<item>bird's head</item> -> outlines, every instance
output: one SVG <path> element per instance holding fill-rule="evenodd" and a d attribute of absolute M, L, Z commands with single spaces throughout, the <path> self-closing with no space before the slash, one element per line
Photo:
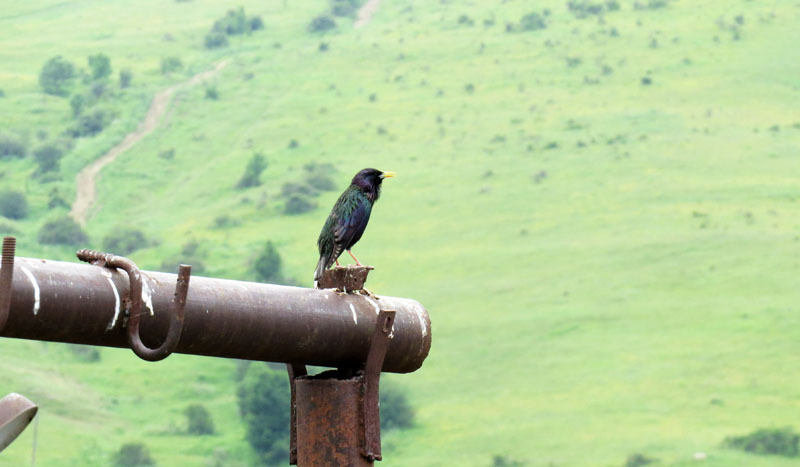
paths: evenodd
<path fill-rule="evenodd" d="M 366 168 L 357 173 L 352 180 L 351 184 L 357 186 L 368 195 L 373 202 L 378 198 L 382 181 L 386 178 L 390 178 L 395 176 L 395 172 L 382 171 L 372 168 Z"/>

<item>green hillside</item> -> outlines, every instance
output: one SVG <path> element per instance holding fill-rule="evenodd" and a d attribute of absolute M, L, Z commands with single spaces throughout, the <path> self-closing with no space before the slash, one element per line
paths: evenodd
<path fill-rule="evenodd" d="M 355 255 L 375 268 L 368 285 L 375 293 L 418 299 L 432 315 L 433 347 L 425 364 L 417 373 L 384 377 L 406 392 L 417 413 L 414 428 L 384 434 L 384 466 L 504 465 L 622 465 L 636 452 L 667 465 L 695 465 L 695 453 L 705 453 L 704 465 L 794 465 L 796 458 L 757 456 L 722 447 L 724 438 L 770 427 L 800 426 L 797 365 L 800 348 L 800 192 L 796 181 L 800 170 L 800 8 L 797 2 L 651 0 L 526 2 L 382 1 L 371 21 L 356 29 L 353 17 L 337 17 L 335 30 L 310 32 L 311 19 L 331 9 L 328 0 L 278 2 L 160 1 L 63 3 L 37 0 L 4 4 L 0 17 L 0 190 L 22 191 L 30 208 L 25 219 L 0 219 L 2 229 L 17 236 L 19 255 L 72 261 L 77 247 L 103 248 L 105 237 L 130 226 L 142 230 L 148 242 L 129 256 L 144 269 L 170 269 L 179 261 L 201 262 L 204 275 L 255 281 L 253 261 L 268 240 L 278 247 L 287 281 L 309 287 L 317 257 L 315 239 L 333 202 L 355 172 L 366 166 L 393 171 Z M 0 395 L 16 390 L 40 404 L 37 465 L 105 465 L 124 442 L 144 442 L 159 465 L 252 465 L 254 461 L 236 405 L 235 361 L 175 355 L 157 364 L 141 362 L 128 350 L 102 349 L 100 363 L 82 362 L 60 344 L 0 339 Z M 221 66 L 206 82 L 178 87 L 156 129 L 102 170 L 85 228 L 89 241 L 78 245 L 40 245 L 37 236 L 44 222 L 66 216 L 76 195 L 75 175 L 137 128 L 157 93 Z M 105 89 L 77 76 L 65 97 L 44 94 L 38 81 L 43 64 L 58 54 L 88 74 L 87 56 L 101 53 L 110 58 L 112 70 Z M 264 29 L 228 37 L 229 46 L 207 50 L 203 43 L 215 20 L 238 6 L 263 19 Z M 302 184 L 321 168 L 336 187 L 300 197 L 316 206 L 308 212 L 286 215 L 286 183 Z M 212 414 L 218 433 L 207 438 L 182 435 L 186 405 L 202 402 Z M 78 121 L 69 102 L 76 93 L 88 96 L 83 115 L 102 110 L 105 127 L 94 136 L 70 137 Z M 1 465 L 26 465 L 31 456 L 32 428 L 0 455 Z M 268 161 L 259 186 L 242 189 L 235 186 L 256 152 Z M 58 170 L 42 173 L 33 153 L 49 143 L 65 149 Z M 8 141 L 24 146 L 25 157 L 1 154 Z M 118 73 L 125 68 L 133 75 L 129 87 L 120 88 Z"/>

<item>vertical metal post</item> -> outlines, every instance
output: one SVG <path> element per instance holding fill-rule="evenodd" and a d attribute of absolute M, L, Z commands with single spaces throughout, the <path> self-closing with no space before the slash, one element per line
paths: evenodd
<path fill-rule="evenodd" d="M 359 466 L 372 466 L 375 460 L 381 460 L 379 401 L 379 379 L 395 316 L 395 311 L 381 310 L 377 318 L 367 359 L 362 370 L 344 369 L 324 372 L 314 376 L 299 376 L 306 370 L 289 366 L 289 373 L 292 390 L 291 450 L 290 463 L 303 467 L 336 465 Z"/>

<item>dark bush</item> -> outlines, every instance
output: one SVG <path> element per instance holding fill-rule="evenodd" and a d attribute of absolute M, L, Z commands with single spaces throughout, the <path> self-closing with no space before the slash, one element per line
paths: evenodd
<path fill-rule="evenodd" d="M 282 259 L 271 241 L 268 241 L 256 259 L 253 266 L 256 274 L 257 280 L 261 282 L 274 283 L 280 282 L 282 278 Z"/>
<path fill-rule="evenodd" d="M 211 31 L 206 35 L 204 40 L 205 48 L 210 49 L 218 48 L 228 46 L 229 43 L 227 37 L 224 32 L 218 31 Z"/>
<path fill-rule="evenodd" d="M 18 157 L 20 158 L 25 156 L 27 152 L 27 142 L 20 136 L 14 133 L 6 132 L 0 132 L 0 158 L 5 157 Z"/>
<path fill-rule="evenodd" d="M 505 455 L 494 455 L 492 459 L 492 467 L 521 467 L 525 465 L 525 463 L 516 459 L 510 458 Z"/>
<path fill-rule="evenodd" d="M 58 188 L 53 188 L 49 193 L 48 208 L 53 209 L 61 207 L 68 208 L 70 207 L 66 200 L 60 195 Z"/>
<path fill-rule="evenodd" d="M 289 410 L 290 396 L 288 381 L 284 374 L 273 370 L 264 365 L 253 365 L 247 373 L 237 392 L 239 406 L 247 431 L 246 438 L 249 443 L 268 465 L 286 464 L 288 460 L 286 447 L 288 443 L 290 414 Z"/>
<path fill-rule="evenodd" d="M 129 69 L 126 68 L 119 71 L 119 84 L 120 88 L 126 88 L 130 86 L 132 80 L 133 72 Z"/>
<path fill-rule="evenodd" d="M 241 223 L 239 220 L 235 219 L 228 214 L 221 214 L 214 219 L 213 227 L 218 228 L 225 228 L 234 227 L 240 225 Z"/>
<path fill-rule="evenodd" d="M 68 134 L 74 137 L 87 137 L 96 135 L 102 131 L 110 120 L 110 115 L 102 109 L 94 109 L 93 111 L 80 115 L 76 122 L 67 130 Z"/>
<path fill-rule="evenodd" d="M 103 240 L 103 247 L 105 251 L 125 256 L 137 250 L 148 247 L 152 243 L 141 230 L 133 227 L 123 227 L 109 233 Z"/>
<path fill-rule="evenodd" d="M 143 443 L 126 443 L 114 455 L 112 461 L 112 465 L 116 467 L 137 467 L 156 466 L 155 462 L 150 455 L 149 451 Z"/>
<path fill-rule="evenodd" d="M 210 435 L 215 433 L 213 422 L 210 414 L 204 406 L 200 404 L 192 404 L 185 409 L 184 413 L 187 418 L 187 431 L 189 434 L 200 435 Z"/>
<path fill-rule="evenodd" d="M 59 167 L 59 163 L 64 153 L 63 149 L 59 146 L 53 143 L 48 143 L 34 150 L 33 155 L 36 162 L 38 164 L 37 173 L 41 174 L 52 171 L 58 171 Z"/>
<path fill-rule="evenodd" d="M 336 188 L 335 184 L 332 178 L 326 174 L 322 173 L 314 173 L 309 175 L 306 179 L 308 185 L 320 191 L 334 191 Z"/>
<path fill-rule="evenodd" d="M 0 89 L 0 98 L 5 97 L 5 91 L 2 89 Z"/>
<path fill-rule="evenodd" d="M 248 23 L 250 31 L 255 31 L 264 29 L 264 23 L 261 17 L 259 16 L 254 16 L 249 18 Z"/>
<path fill-rule="evenodd" d="M 212 30 L 222 32 L 228 35 L 238 35 L 250 32 L 249 24 L 246 17 L 243 6 L 235 10 L 233 9 L 229 10 L 225 16 L 214 23 Z"/>
<path fill-rule="evenodd" d="M 88 65 L 91 71 L 91 78 L 95 80 L 107 78 L 111 73 L 111 62 L 108 56 L 101 53 L 88 56 Z"/>
<path fill-rule="evenodd" d="M 158 157 L 167 160 L 171 160 L 174 158 L 175 154 L 175 149 L 173 148 L 168 148 L 170 149 L 166 149 L 159 152 Z"/>
<path fill-rule="evenodd" d="M 649 77 L 646 76 L 641 79 L 641 84 L 646 86 L 652 84 L 652 79 Z"/>
<path fill-rule="evenodd" d="M 303 195 L 306 196 L 316 196 L 320 193 L 313 187 L 307 184 L 291 182 L 286 182 L 282 187 L 281 192 L 281 196 L 285 198 L 289 198 L 293 196 Z"/>
<path fill-rule="evenodd" d="M 0 215 L 10 219 L 23 219 L 28 216 L 29 209 L 26 197 L 23 193 L 11 190 L 5 190 L 0 195 Z"/>
<path fill-rule="evenodd" d="M 258 186 L 261 184 L 260 179 L 259 179 L 262 172 L 267 168 L 268 164 L 263 154 L 255 152 L 249 161 L 242 176 L 236 185 L 236 188 L 246 188 Z"/>
<path fill-rule="evenodd" d="M 75 69 L 73 64 L 60 56 L 56 56 L 48 60 L 43 66 L 39 75 L 39 83 L 45 93 L 58 96 L 65 96 L 69 94 L 69 89 L 75 75 Z"/>
<path fill-rule="evenodd" d="M 532 12 L 522 17 L 520 21 L 520 26 L 521 30 L 526 31 L 530 31 L 544 29 L 548 26 L 543 16 L 536 12 Z"/>
<path fill-rule="evenodd" d="M 413 427 L 414 411 L 407 399 L 406 394 L 394 386 L 384 384 L 380 389 L 380 419 L 381 429 L 385 431 L 396 429 L 403 429 Z"/>
<path fill-rule="evenodd" d="M 78 360 L 83 362 L 92 363 L 100 361 L 101 357 L 100 350 L 96 347 L 84 345 L 68 344 L 70 351 Z"/>
<path fill-rule="evenodd" d="M 72 113 L 73 118 L 77 118 L 82 112 L 85 104 L 85 97 L 81 94 L 76 94 L 71 97 L 69 102 L 71 107 Z"/>
<path fill-rule="evenodd" d="M 106 93 L 107 87 L 107 83 L 98 81 L 93 83 L 90 88 L 91 95 L 94 97 L 94 101 L 98 100 Z"/>
<path fill-rule="evenodd" d="M 361 0 L 331 0 L 331 6 L 330 11 L 332 15 L 342 17 L 354 16 L 361 4 Z"/>
<path fill-rule="evenodd" d="M 37 236 L 39 243 L 44 244 L 78 246 L 88 242 L 88 237 L 82 228 L 71 217 L 61 217 L 46 222 L 40 229 Z"/>
<path fill-rule="evenodd" d="M 181 69 L 183 65 L 181 60 L 177 57 L 172 56 L 170 57 L 165 57 L 161 59 L 161 63 L 160 65 L 162 74 L 167 74 Z"/>
<path fill-rule="evenodd" d="M 777 428 L 759 429 L 747 435 L 727 437 L 724 441 L 723 445 L 755 454 L 764 455 L 779 455 L 789 457 L 797 457 L 800 453 L 800 434 L 794 432 L 791 427 L 786 427 L 782 428 Z"/>
<path fill-rule="evenodd" d="M 336 23 L 332 17 L 325 15 L 319 15 L 313 19 L 310 23 L 308 27 L 309 31 L 314 32 L 325 32 L 336 28 Z"/>
<path fill-rule="evenodd" d="M 316 208 L 316 204 L 310 201 L 303 197 L 296 195 L 289 197 L 286 203 L 284 210 L 284 214 L 293 215 L 301 214 L 312 210 Z"/>
<path fill-rule="evenodd" d="M 657 461 L 656 459 L 648 457 L 643 454 L 639 453 L 635 453 L 630 455 L 629 455 L 625 462 L 624 467 L 639 467 L 653 463 Z"/>
<path fill-rule="evenodd" d="M 205 98 L 207 99 L 216 100 L 219 98 L 219 94 L 217 89 L 216 86 L 210 86 L 205 89 Z"/>

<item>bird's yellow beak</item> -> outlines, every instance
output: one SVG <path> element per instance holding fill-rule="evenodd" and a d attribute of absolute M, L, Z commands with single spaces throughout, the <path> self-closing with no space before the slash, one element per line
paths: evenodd
<path fill-rule="evenodd" d="M 386 171 L 381 174 L 381 178 L 388 178 L 395 177 L 395 172 L 387 171 Z"/>

